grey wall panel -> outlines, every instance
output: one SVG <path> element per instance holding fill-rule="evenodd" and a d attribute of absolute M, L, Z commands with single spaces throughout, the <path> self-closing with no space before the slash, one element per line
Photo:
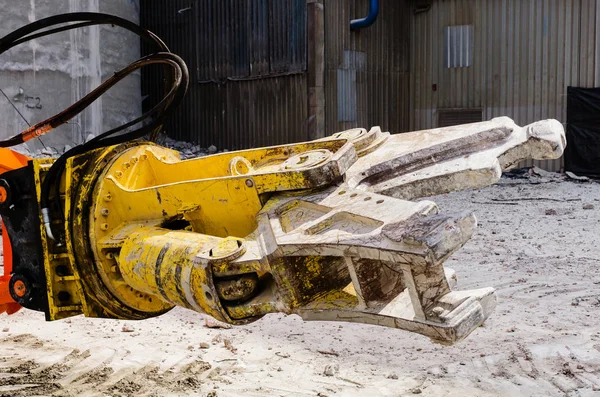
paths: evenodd
<path fill-rule="evenodd" d="M 600 42 L 598 38 L 600 31 L 596 26 L 600 16 L 600 9 L 596 0 L 435 0 L 430 11 L 413 16 L 411 31 L 411 90 L 413 99 L 411 103 L 411 129 L 424 129 L 437 127 L 437 108 L 482 108 L 484 119 L 507 115 L 520 124 L 528 124 L 540 119 L 551 118 L 566 122 L 566 87 L 570 85 L 587 87 L 598 86 L 600 82 Z M 473 67 L 448 69 L 444 67 L 444 29 L 450 25 L 474 25 Z M 535 163 L 548 169 L 557 170 L 561 169 L 561 160 Z"/>
<path fill-rule="evenodd" d="M 240 149 L 308 140 L 307 124 L 308 110 L 306 63 L 306 2 L 302 0 L 141 0 L 141 23 L 154 31 L 166 41 L 172 51 L 182 56 L 188 65 L 192 79 L 187 97 L 164 127 L 172 138 L 199 143 L 204 146 L 215 145 L 220 148 Z M 147 98 L 144 104 L 147 109 L 162 97 L 162 76 L 158 69 L 144 70 L 143 90 Z"/>
<path fill-rule="evenodd" d="M 368 127 L 378 125 L 391 132 L 406 132 L 409 127 L 409 46 L 410 22 L 412 10 L 409 1 L 381 0 L 379 17 L 371 27 L 354 32 L 350 31 L 350 19 L 366 17 L 369 7 L 369 0 L 326 0 L 324 4 L 325 20 L 325 66 L 326 134 L 354 127 Z"/>

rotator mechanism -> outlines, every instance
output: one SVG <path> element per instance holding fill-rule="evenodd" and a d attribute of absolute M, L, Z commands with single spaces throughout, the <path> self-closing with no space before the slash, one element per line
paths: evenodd
<path fill-rule="evenodd" d="M 80 314 L 92 317 L 141 319 L 157 316 L 177 305 L 209 315 L 230 324 L 245 324 L 271 312 L 295 313 L 307 320 L 347 321 L 392 327 L 422 334 L 444 344 L 459 341 L 483 323 L 496 306 L 494 288 L 453 292 L 455 273 L 442 265 L 446 259 L 470 239 L 478 223 L 470 211 L 442 215 L 431 200 L 408 201 L 461 189 L 479 187 L 496 182 L 504 171 L 524 159 L 553 159 L 561 156 L 565 145 L 563 126 L 556 120 L 543 121 L 521 128 L 508 118 L 497 118 L 487 122 L 393 135 L 376 128 L 345 131 L 318 141 L 225 153 L 181 162 L 178 153 L 150 143 L 129 143 L 92 150 L 67 159 L 60 184 L 50 199 L 61 204 L 50 209 L 51 228 L 56 240 L 49 239 L 41 219 L 40 188 L 52 161 L 34 159 L 27 167 L 2 174 L 0 183 L 11 191 L 11 206 L 0 205 L 0 212 L 11 237 L 14 259 L 10 291 L 15 301 L 28 308 L 45 312 L 49 321 Z"/>

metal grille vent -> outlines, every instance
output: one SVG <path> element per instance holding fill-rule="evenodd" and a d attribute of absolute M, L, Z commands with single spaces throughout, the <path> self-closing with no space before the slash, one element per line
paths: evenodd
<path fill-rule="evenodd" d="M 475 109 L 466 109 L 462 108 L 460 109 L 438 109 L 438 127 L 445 127 L 463 124 L 473 123 L 482 121 L 482 109 L 479 108 Z"/>

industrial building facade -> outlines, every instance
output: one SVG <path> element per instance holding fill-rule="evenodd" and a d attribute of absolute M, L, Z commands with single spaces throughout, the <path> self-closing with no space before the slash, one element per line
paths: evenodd
<path fill-rule="evenodd" d="M 403 1 L 384 0 L 382 10 L 374 26 L 357 32 L 350 31 L 350 20 L 368 12 L 369 4 L 363 0 L 334 0 L 318 1 L 296 0 L 248 0 L 244 1 L 202 0 L 141 0 L 141 24 L 164 38 L 173 51 L 181 55 L 188 64 L 194 79 L 186 101 L 167 127 L 169 134 L 178 139 L 194 141 L 202 144 L 234 149 L 271 145 L 312 139 L 355 126 L 381 125 L 390 131 L 401 132 L 408 130 L 410 4 Z M 160 81 L 154 73 L 146 73 L 143 80 L 148 107 L 161 95 Z"/>
<path fill-rule="evenodd" d="M 171 0 L 141 0 L 141 23 L 156 32 L 187 61 L 194 77 L 188 100 L 167 128 L 175 138 L 233 149 L 261 146 L 318 138 L 344 129 L 376 125 L 395 133 L 508 116 L 523 125 L 547 117 L 566 122 L 567 86 L 592 87 L 600 85 L 600 30 L 595 29 L 600 17 L 600 6 L 596 0 L 381 0 L 378 18 L 372 26 L 354 31 L 350 29 L 350 20 L 364 16 L 369 10 L 369 0 Z M 144 87 L 149 103 L 161 94 L 156 76 L 146 72 Z M 537 163 L 548 170 L 560 170 L 561 161 Z"/>
<path fill-rule="evenodd" d="M 521 126 L 541 119 L 554 118 L 566 123 L 567 86 L 592 88 L 600 86 L 600 28 L 600 2 L 591 0 L 436 0 L 423 12 L 413 15 L 411 25 L 411 93 L 409 101 L 411 118 L 410 129 L 427 129 L 455 122 L 475 121 L 479 117 L 484 120 L 500 116 L 512 117 Z M 556 171 L 561 170 L 561 160 L 536 162 L 541 168 Z"/>

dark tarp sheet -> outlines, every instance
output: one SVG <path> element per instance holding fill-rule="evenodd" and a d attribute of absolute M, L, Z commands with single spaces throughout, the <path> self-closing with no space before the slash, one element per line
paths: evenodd
<path fill-rule="evenodd" d="M 586 88 L 568 87 L 567 92 L 567 147 L 565 151 L 565 169 L 579 175 L 583 175 L 600 177 L 600 88 Z"/>

